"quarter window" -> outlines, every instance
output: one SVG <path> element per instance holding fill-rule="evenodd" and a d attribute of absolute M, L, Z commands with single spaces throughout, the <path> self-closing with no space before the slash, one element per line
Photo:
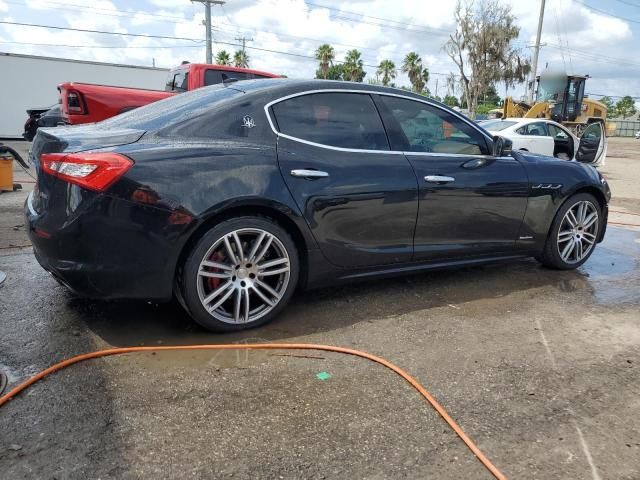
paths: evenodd
<path fill-rule="evenodd" d="M 300 139 L 324 145 L 343 148 L 370 150 L 389 150 L 389 146 L 383 125 L 372 98 L 367 94 L 343 93 L 316 93 L 291 98 L 273 105 L 272 110 L 281 133 Z"/>
<path fill-rule="evenodd" d="M 399 128 L 389 127 L 392 150 L 454 154 L 467 154 L 476 155 L 489 153 L 486 140 L 484 135 L 464 121 L 446 111 L 431 105 L 420 102 L 402 98 L 380 95 L 379 98 L 387 111 L 396 122 Z"/>

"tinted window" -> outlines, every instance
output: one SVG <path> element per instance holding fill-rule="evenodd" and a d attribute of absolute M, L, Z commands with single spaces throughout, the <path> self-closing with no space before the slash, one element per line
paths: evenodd
<path fill-rule="evenodd" d="M 342 93 L 319 93 L 295 97 L 276 104 L 272 108 L 281 133 L 312 142 L 336 147 L 372 150 L 388 150 L 389 147 L 383 125 L 373 101 L 368 94 Z"/>
<path fill-rule="evenodd" d="M 388 112 L 397 123 L 399 128 L 393 128 L 392 145 L 393 150 L 455 154 L 488 154 L 487 144 L 484 135 L 461 119 L 442 109 L 420 102 L 401 98 L 379 95 L 380 99 L 385 106 Z"/>
<path fill-rule="evenodd" d="M 225 71 L 209 69 L 205 71 L 205 85 L 210 85 L 222 83 L 224 81 L 228 81 L 229 79 L 242 80 L 255 78 L 253 74 L 245 72 Z"/>

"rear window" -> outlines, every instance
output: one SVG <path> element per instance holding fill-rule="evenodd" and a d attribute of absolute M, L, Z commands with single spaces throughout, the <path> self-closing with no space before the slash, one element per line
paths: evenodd
<path fill-rule="evenodd" d="M 184 69 L 179 69 L 177 70 L 172 70 L 169 74 L 165 87 L 165 91 L 184 92 L 188 90 L 188 70 Z"/>
<path fill-rule="evenodd" d="M 253 75 L 252 73 L 244 72 L 226 71 L 209 69 L 205 71 L 205 85 L 212 85 L 222 83 L 231 79 L 234 79 L 239 81 L 244 80 L 256 78 L 263 78 Z"/>
<path fill-rule="evenodd" d="M 295 97 L 275 104 L 272 109 L 281 133 L 300 139 L 324 145 L 345 148 L 372 150 L 389 150 L 386 134 L 379 115 L 372 98 L 367 94 L 343 93 L 319 93 Z"/>
<path fill-rule="evenodd" d="M 517 124 L 517 122 L 508 121 L 502 120 L 495 120 L 482 122 L 480 124 L 485 130 L 492 131 L 501 131 Z"/>
<path fill-rule="evenodd" d="M 235 97 L 245 93 L 230 86 L 216 85 L 209 87 L 198 89 L 164 99 L 135 109 L 103 121 L 101 125 L 105 128 L 132 128 L 148 130 L 158 129 L 189 118 L 197 116 Z"/>

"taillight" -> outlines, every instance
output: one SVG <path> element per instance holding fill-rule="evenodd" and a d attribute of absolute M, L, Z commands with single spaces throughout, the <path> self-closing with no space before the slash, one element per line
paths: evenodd
<path fill-rule="evenodd" d="M 87 114 L 82 97 L 80 93 L 75 91 L 68 91 L 67 94 L 67 107 L 68 113 L 75 114 Z"/>
<path fill-rule="evenodd" d="M 69 154 L 57 153 L 41 154 L 41 163 L 43 171 L 51 175 L 66 181 L 94 191 L 104 191 L 133 166 L 133 161 L 127 157 L 116 153 L 98 152 L 96 153 L 73 153 Z"/>

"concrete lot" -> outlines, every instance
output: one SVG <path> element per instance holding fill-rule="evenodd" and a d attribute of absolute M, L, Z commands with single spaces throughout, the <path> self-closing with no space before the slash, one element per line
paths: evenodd
<path fill-rule="evenodd" d="M 548 271 L 532 261 L 400 278 L 299 294 L 277 322 L 242 334 L 214 335 L 197 328 L 176 305 L 153 305 L 135 302 L 104 303 L 75 299 L 37 265 L 29 248 L 12 248 L 27 243 L 20 209 L 26 192 L 0 194 L 0 266 L 9 276 L 0 293 L 0 369 L 9 373 L 12 384 L 65 357 L 109 346 L 268 342 L 322 343 L 357 348 L 386 357 L 412 374 L 433 394 L 508 478 L 547 479 L 639 479 L 640 467 L 640 228 L 612 226 L 590 260 L 576 272 Z M 309 351 L 311 358 L 286 356 L 289 352 L 135 354 L 102 359 L 72 367 L 41 382 L 0 410 L 0 478 L 371 478 L 490 478 L 486 471 L 447 426 L 411 388 L 385 369 L 360 359 Z M 612 138 L 605 173 L 613 189 L 611 221 L 640 224 L 640 217 L 617 212 L 640 213 L 640 141 Z M 315 375 L 327 371 L 332 377 L 321 382 Z M 29 179 L 17 171 L 17 179 Z"/>

